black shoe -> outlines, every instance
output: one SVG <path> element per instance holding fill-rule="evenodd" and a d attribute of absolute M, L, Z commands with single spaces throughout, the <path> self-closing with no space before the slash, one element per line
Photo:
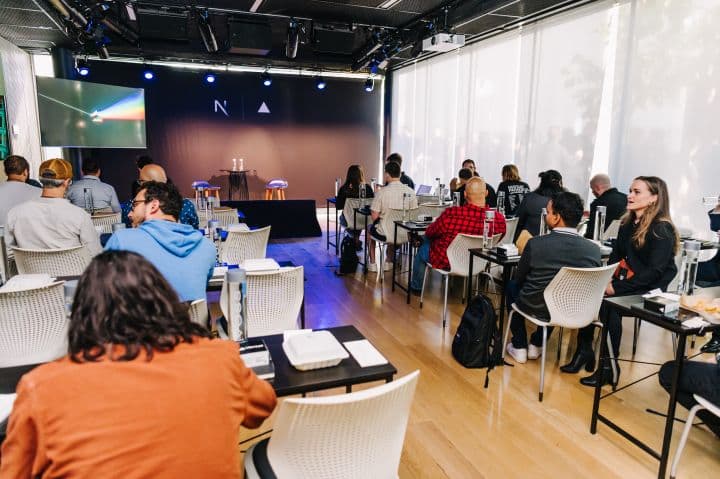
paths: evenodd
<path fill-rule="evenodd" d="M 583 367 L 588 372 L 592 372 L 595 367 L 595 358 L 594 354 L 591 350 L 585 351 L 577 349 L 570 363 L 561 366 L 560 370 L 565 373 L 570 373 L 574 374 L 579 372 Z"/>
<path fill-rule="evenodd" d="M 713 336 L 706 344 L 701 347 L 701 352 L 706 353 L 716 353 L 720 352 L 720 337 Z"/>
<path fill-rule="evenodd" d="M 598 369 L 591 375 L 580 379 L 580 383 L 585 386 L 592 387 L 596 387 L 599 380 L 601 387 L 607 385 L 612 385 L 614 391 L 617 384 L 617 382 L 613 380 L 613 376 L 612 369 L 609 365 Z M 618 376 L 619 378 L 620 371 L 618 367 Z"/>

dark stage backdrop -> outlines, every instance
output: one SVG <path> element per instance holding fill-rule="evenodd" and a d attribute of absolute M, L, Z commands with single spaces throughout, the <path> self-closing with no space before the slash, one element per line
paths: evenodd
<path fill-rule="evenodd" d="M 249 174 L 250 199 L 261 199 L 266 181 L 272 178 L 284 178 L 290 183 L 285 195 L 289 199 L 315 199 L 318 205 L 334 193 L 334 177 L 345 177 L 347 166 L 355 163 L 363 165 L 368 180 L 376 175 L 380 152 L 380 87 L 369 94 L 363 89 L 363 80 L 329 78 L 325 91 L 316 90 L 313 78 L 274 75 L 271 87 L 262 86 L 259 73 L 217 72 L 217 82 L 211 86 L 203 81 L 204 73 L 153 66 L 155 80 L 147 81 L 142 78 L 143 65 L 110 62 L 91 62 L 91 72 L 87 81 L 145 88 L 147 133 L 147 150 L 131 149 L 82 149 L 83 157 L 91 156 L 101 161 L 103 180 L 114 185 L 121 200 L 129 197 L 131 181 L 137 176 L 134 161 L 139 154 L 147 153 L 163 166 L 185 196 L 192 196 L 191 182 L 200 179 L 222 186 L 221 199 L 227 198 L 227 176 L 220 169 L 232 169 L 232 158 L 244 158 L 244 168 L 256 170 L 257 175 Z"/>

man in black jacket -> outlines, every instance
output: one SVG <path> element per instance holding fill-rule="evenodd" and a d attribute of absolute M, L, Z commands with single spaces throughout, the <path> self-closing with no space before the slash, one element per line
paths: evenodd
<path fill-rule="evenodd" d="M 527 243 L 518 265 L 515 285 L 511 284 L 508 288 L 508 304 L 515 302 L 519 309 L 542 320 L 549 321 L 550 317 L 543 295 L 546 287 L 562 267 L 594 267 L 601 266 L 601 253 L 598 246 L 580 236 L 576 228 L 583 214 L 583 201 L 576 193 L 562 192 L 554 196 L 547 204 L 547 224 L 553 230 L 549 234 L 532 238 Z M 507 350 L 517 363 L 525 363 L 527 359 L 536 359 L 541 355 L 542 337 L 541 327 L 531 335 L 529 349 L 524 319 L 516 313 L 512 319 L 510 326 L 513 333 L 512 342 L 508 344 Z M 553 329 L 548 328 L 548 338 Z"/>
<path fill-rule="evenodd" d="M 626 210 L 627 202 L 627 196 L 623 193 L 619 192 L 616 188 L 612 187 L 609 176 L 605 174 L 597 174 L 590 179 L 590 187 L 596 199 L 590 203 L 590 211 L 585 238 L 593 239 L 596 212 L 598 206 L 604 206 L 608 209 L 606 211 L 605 228 L 606 230 L 613 221 L 622 217 Z"/>

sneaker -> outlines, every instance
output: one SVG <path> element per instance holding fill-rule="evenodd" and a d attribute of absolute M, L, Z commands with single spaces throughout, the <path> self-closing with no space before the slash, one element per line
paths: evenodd
<path fill-rule="evenodd" d="M 542 354 L 542 348 L 534 345 L 530 344 L 528 348 L 527 358 L 531 360 L 534 360 L 539 358 Z"/>
<path fill-rule="evenodd" d="M 376 272 L 378 271 L 376 263 L 369 263 L 367 266 L 368 271 L 371 272 Z"/>
<path fill-rule="evenodd" d="M 528 350 L 525 348 L 520 348 L 516 349 L 512 344 L 513 343 L 508 343 L 507 347 L 507 351 L 517 363 L 523 364 L 527 362 Z"/>
<path fill-rule="evenodd" d="M 386 261 L 383 266 L 383 270 L 386 271 L 391 271 L 393 267 L 393 263 L 392 262 L 388 262 Z"/>

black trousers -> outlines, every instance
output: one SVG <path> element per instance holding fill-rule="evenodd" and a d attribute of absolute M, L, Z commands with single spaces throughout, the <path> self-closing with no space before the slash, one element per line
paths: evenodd
<path fill-rule="evenodd" d="M 613 308 L 609 308 L 603 305 L 600 310 L 600 319 L 604 318 L 613 349 L 613 355 L 617 358 L 619 354 L 622 332 L 622 314 Z M 578 350 L 585 352 L 592 352 L 592 344 L 595 326 L 590 325 L 579 330 L 577 338 L 578 346 Z M 601 356 L 607 356 L 607 345 L 604 341 L 601 347 Z"/>
<path fill-rule="evenodd" d="M 526 327 L 526 321 L 522 315 L 514 314 L 510 323 L 510 329 L 512 333 L 512 343 L 515 348 L 520 349 L 524 349 L 528 347 L 528 343 Z M 512 311 L 511 304 L 518 302 L 519 297 L 520 287 L 515 280 L 510 280 L 506 288 L 506 301 L 508 312 Z M 530 338 L 530 343 L 538 347 L 542 347 L 542 328 L 538 327 L 532 334 Z M 554 327 L 547 327 L 547 339 L 549 339 Z M 532 311 L 527 311 L 528 314 L 532 314 Z M 517 305 L 522 309 L 522 304 Z"/>
<path fill-rule="evenodd" d="M 677 401 L 689 410 L 697 404 L 693 397 L 693 393 L 699 395 L 716 405 L 720 405 L 720 365 L 695 361 L 685 361 L 678 384 L 677 395 Z M 667 362 L 661 367 L 658 378 L 661 385 L 666 391 L 670 391 L 672 379 L 675 369 L 675 362 Z M 720 437 L 720 418 L 705 410 L 700 410 L 697 415 L 716 435 Z"/>

